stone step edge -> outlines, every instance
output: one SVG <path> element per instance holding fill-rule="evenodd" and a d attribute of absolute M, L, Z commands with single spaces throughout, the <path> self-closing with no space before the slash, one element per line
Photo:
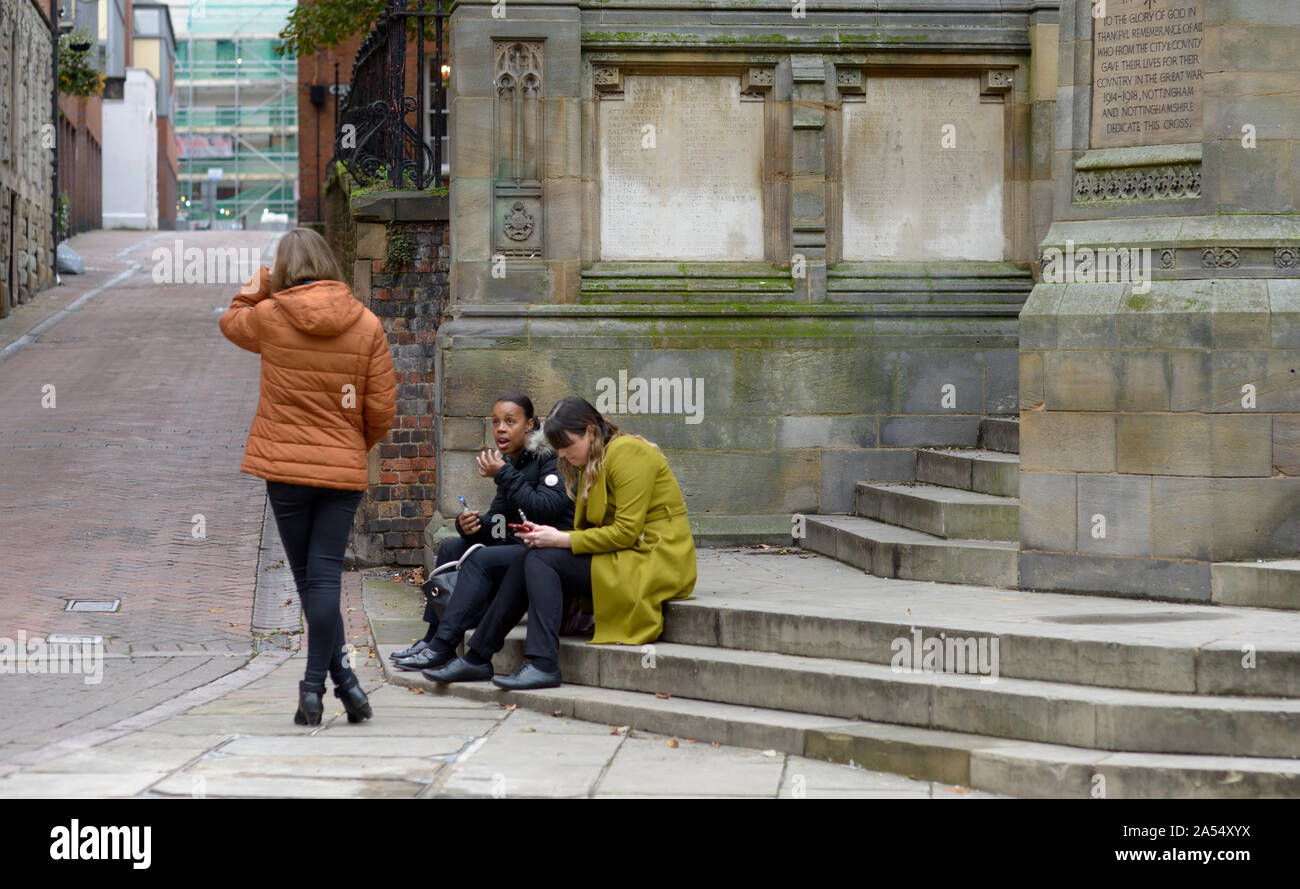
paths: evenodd
<path fill-rule="evenodd" d="M 785 693 L 777 703 L 738 699 L 730 692 L 704 691 L 697 680 L 701 674 L 715 673 L 726 680 L 739 674 L 777 674 L 788 688 L 809 684 L 820 689 L 830 682 L 844 694 L 844 685 L 877 685 L 870 693 L 892 696 L 925 695 L 933 709 L 935 695 L 942 695 L 948 717 L 989 708 L 1079 707 L 1090 710 L 1094 721 L 1111 709 L 1125 714 L 1126 727 L 1111 726 L 1106 734 L 1144 738 L 1143 726 L 1160 730 L 1176 719 L 1198 724 L 1211 723 L 1208 741 L 1198 736 L 1199 747 L 1175 744 L 1172 749 L 1157 750 L 1148 741 L 1131 747 L 1125 742 L 1109 748 L 1103 738 L 1092 742 L 1027 735 L 1012 740 L 1110 750 L 1129 749 L 1147 752 L 1248 756 L 1295 759 L 1300 768 L 1300 752 L 1279 733 L 1300 715 L 1300 699 L 1216 697 L 1091 687 L 1050 681 L 1003 678 L 987 686 L 972 676 L 943 673 L 898 673 L 882 665 L 683 644 L 656 642 L 654 652 L 666 685 L 653 689 L 620 685 L 618 674 L 643 676 L 646 671 L 631 668 L 645 656 L 641 649 L 612 646 L 592 647 L 581 638 L 565 637 L 560 640 L 560 655 L 571 682 L 629 691 L 659 691 L 738 705 L 809 713 L 809 709 Z M 1268 729 L 1267 737 L 1257 738 L 1248 745 L 1228 746 L 1227 729 L 1244 721 Z M 522 656 L 524 632 L 518 629 L 506 644 L 501 665 L 518 663 Z M 923 723 L 900 718 L 896 724 L 950 731 L 982 731 L 933 723 L 933 710 Z M 885 722 L 893 719 L 822 711 L 818 715 L 830 719 L 864 719 Z M 604 669 L 613 668 L 612 678 L 606 683 Z M 692 680 L 682 670 L 690 669 Z"/>
<path fill-rule="evenodd" d="M 953 510 L 955 520 L 962 510 L 989 507 L 1007 511 L 1014 510 L 1018 521 L 1020 505 L 1020 499 L 921 482 L 856 482 L 854 490 L 853 506 L 856 516 L 890 524 L 882 519 L 859 512 L 859 501 L 865 490 L 881 498 L 896 498 L 908 504 L 907 509 L 937 510 L 945 514 L 943 524 L 947 526 L 947 510 Z M 1018 530 L 1015 537 L 983 538 L 953 537 L 941 537 L 941 539 L 981 539 L 1011 541 L 1019 540 Z M 967 496 L 962 500 L 944 500 L 941 494 L 954 492 Z M 905 528 L 937 537 L 941 536 L 911 525 L 897 525 Z"/>
<path fill-rule="evenodd" d="M 942 625 L 913 623 L 882 617 L 852 617 L 802 613 L 795 609 L 780 612 L 767 609 L 712 605 L 703 600 L 693 600 L 688 603 L 665 602 L 665 634 L 661 641 L 737 650 L 759 651 L 796 657 L 822 657 L 818 655 L 766 648 L 742 648 L 719 641 L 709 642 L 682 642 L 670 638 L 674 612 L 698 611 L 705 613 L 703 618 L 686 619 L 697 625 L 711 623 L 720 636 L 721 621 L 735 615 L 743 627 L 760 622 L 770 614 L 822 622 L 851 622 L 869 633 L 871 628 L 885 628 L 893 632 L 905 626 L 921 629 L 930 637 L 941 634 L 954 637 L 996 637 L 1002 640 L 1041 639 L 1056 645 L 1079 644 L 1077 640 L 1046 634 L 1035 635 L 1022 626 L 996 633 L 985 628 L 975 629 L 961 622 L 948 622 Z M 1076 679 L 1071 684 L 1097 688 L 1180 695 L 1196 695 L 1213 698 L 1272 698 L 1289 699 L 1295 696 L 1277 690 L 1247 691 L 1217 691 L 1212 689 L 1126 686 L 1089 683 Z M 1192 659 L 1190 677 L 1194 682 L 1211 666 L 1204 661 L 1216 652 L 1230 651 L 1233 659 L 1239 658 L 1241 649 L 1229 640 L 1220 639 L 1210 643 L 1163 646 L 1176 653 L 1185 653 Z M 1271 659 L 1275 656 L 1285 664 L 1295 664 L 1297 652 L 1289 647 L 1256 647 L 1253 652 L 1256 657 Z M 1089 640 L 1084 647 L 1131 649 L 1152 648 L 1150 644 Z M 1041 675 L 1023 676 L 1002 672 L 1004 677 L 1034 681 L 1061 682 Z M 889 661 L 841 658 L 850 662 L 886 665 Z"/>
<path fill-rule="evenodd" d="M 1211 578 L 1211 602 L 1217 605 L 1264 608 L 1289 611 L 1300 611 L 1300 558 L 1261 560 L 1212 562 L 1210 566 Z"/>
<path fill-rule="evenodd" d="M 944 506 L 1004 506 L 1008 508 L 1019 508 L 1020 503 L 1019 498 L 992 494 L 920 481 L 860 481 L 855 483 L 855 492 L 863 487 L 882 492 L 898 494 L 913 499 Z M 954 492 L 969 495 L 970 499 L 958 501 L 939 499 L 933 495 Z"/>
<path fill-rule="evenodd" d="M 958 538 L 944 538 L 929 532 L 890 523 L 865 516 L 842 514 L 825 515 L 809 514 L 804 518 L 808 522 L 815 522 L 820 525 L 846 531 L 850 534 L 877 542 L 898 545 L 933 546 L 952 546 L 975 549 L 991 549 L 1019 553 L 1020 542 L 996 539 Z M 862 531 L 875 532 L 865 534 L 856 529 L 850 529 L 835 525 L 831 520 L 847 519 L 869 524 L 875 527 L 860 527 Z M 918 535 L 920 539 L 908 539 L 896 533 L 901 531 L 909 535 Z M 893 539 L 883 536 L 892 532 L 896 534 Z M 806 537 L 800 541 L 801 546 L 806 542 Z"/>
<path fill-rule="evenodd" d="M 805 533 L 797 542 L 806 551 L 820 554 L 873 576 L 917 582 L 948 583 L 1014 590 L 1019 588 L 1019 541 L 942 538 L 930 533 L 859 516 L 812 516 L 806 516 Z"/>
<path fill-rule="evenodd" d="M 1011 472 L 1019 473 L 1019 455 L 982 448 L 952 448 L 928 447 L 917 449 L 916 456 L 915 481 L 921 483 L 1018 500 L 1018 478 L 1006 480 L 1005 475 Z M 954 485 L 942 480 L 943 467 L 961 463 L 959 472 L 966 477 L 962 483 Z M 996 481 L 1001 480 L 1003 484 L 989 483 L 986 473 Z M 983 477 L 979 480 L 975 479 L 976 474 Z M 1016 488 L 1009 493 L 1007 488 Z"/>
<path fill-rule="evenodd" d="M 1185 763 L 1185 771 L 1218 775 L 1221 786 L 1247 785 L 1239 777 L 1243 771 L 1290 778 L 1290 796 L 1300 797 L 1300 764 L 1261 758 L 1170 754 L 1127 754 L 916 727 L 831 718 L 678 697 L 662 699 L 645 692 L 601 688 L 570 683 L 555 689 L 507 693 L 485 682 L 438 685 L 419 674 L 394 670 L 387 655 L 398 645 L 381 645 L 379 653 L 389 684 L 439 695 L 519 707 L 541 713 L 703 742 L 771 750 L 985 791 L 1048 797 L 1062 796 L 1060 785 L 1073 773 L 1080 798 L 1095 794 L 1096 781 L 1089 772 L 1107 777 L 1107 762 L 1121 756 L 1136 758 L 1127 768 L 1141 768 L 1144 759 L 1161 763 L 1162 772 L 1170 772 L 1169 763 Z M 1041 776 L 1039 785 L 1026 786 L 1025 775 Z M 523 640 L 517 630 L 510 635 L 519 642 Z"/>

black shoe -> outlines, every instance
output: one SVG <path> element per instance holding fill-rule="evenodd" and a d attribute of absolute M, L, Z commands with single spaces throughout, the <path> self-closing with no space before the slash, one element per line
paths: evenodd
<path fill-rule="evenodd" d="M 323 703 L 322 698 L 325 692 L 325 685 L 313 686 L 304 681 L 299 682 L 299 699 L 298 708 L 294 716 L 294 723 L 300 725 L 320 725 L 323 712 Z"/>
<path fill-rule="evenodd" d="M 546 672 L 536 667 L 530 662 L 526 662 L 508 677 L 496 677 L 492 680 L 495 685 L 506 690 L 526 690 L 559 687 L 561 683 L 561 674 L 559 670 L 552 672 Z"/>
<path fill-rule="evenodd" d="M 431 641 L 420 640 L 411 647 L 394 652 L 390 656 L 391 659 L 396 660 L 404 658 L 409 658 L 427 649 L 431 646 Z"/>
<path fill-rule="evenodd" d="M 429 680 L 441 683 L 448 683 L 470 681 L 483 681 L 493 678 L 493 670 L 490 663 L 479 666 L 469 664 L 465 659 L 459 657 L 438 668 L 422 670 L 422 675 Z"/>
<path fill-rule="evenodd" d="M 454 652 L 441 652 L 432 648 L 427 648 L 415 655 L 396 661 L 394 665 L 399 671 L 418 671 L 437 668 L 448 664 L 455 656 Z"/>
<path fill-rule="evenodd" d="M 348 722 L 363 722 L 376 714 L 370 708 L 370 702 L 366 697 L 366 693 L 361 690 L 361 683 L 357 681 L 357 673 L 349 673 L 342 683 L 334 685 L 334 696 L 343 702 L 343 709 L 348 711 Z"/>

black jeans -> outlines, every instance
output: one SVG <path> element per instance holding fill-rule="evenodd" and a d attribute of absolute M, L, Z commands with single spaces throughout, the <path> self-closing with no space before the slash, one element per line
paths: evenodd
<path fill-rule="evenodd" d="M 454 651 L 463 638 L 465 631 L 478 625 L 503 579 L 511 562 L 526 552 L 526 546 L 515 544 L 496 544 L 477 550 L 461 566 L 453 594 L 440 622 L 431 604 L 426 607 L 425 620 L 431 624 L 426 639 L 440 643 L 436 647 L 444 651 Z M 437 561 L 439 565 L 458 559 L 472 543 L 458 537 L 443 542 L 439 547 Z"/>
<path fill-rule="evenodd" d="M 528 549 L 509 565 L 497 594 L 480 621 L 468 647 L 487 661 L 504 646 L 505 637 L 527 611 L 529 618 L 525 655 L 531 659 L 558 660 L 559 632 L 563 615 L 565 597 L 591 598 L 591 554 L 575 554 L 565 548 Z"/>
<path fill-rule="evenodd" d="M 355 513 L 364 492 L 267 481 L 267 492 L 290 567 L 293 573 L 307 626 L 308 654 L 305 681 L 314 686 L 323 685 L 327 672 L 337 684 L 351 672 L 346 666 L 343 652 L 345 633 L 340 607 L 342 565 Z"/>

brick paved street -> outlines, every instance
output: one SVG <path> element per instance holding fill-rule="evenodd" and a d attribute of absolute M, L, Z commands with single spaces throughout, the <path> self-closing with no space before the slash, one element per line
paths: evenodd
<path fill-rule="evenodd" d="M 0 332 L 6 345 L 86 291 L 112 281 L 135 263 L 138 267 L 0 362 L 0 527 L 8 555 L 0 568 L 0 637 L 41 636 L 52 633 L 103 635 L 109 656 L 102 685 L 84 685 L 77 676 L 0 676 L 0 705 L 11 715 L 0 734 L 0 757 L 72 731 L 111 721 L 238 668 L 252 650 L 250 621 L 264 503 L 264 484 L 237 471 L 258 391 L 258 360 L 224 340 L 216 321 L 238 285 L 155 285 L 151 251 L 174 243 L 178 233 L 94 232 L 73 240 L 88 265 L 86 277 L 64 276 L 65 284 L 9 317 Z M 256 232 L 184 232 L 185 247 L 268 247 L 273 235 Z M 64 612 L 71 598 L 122 599 L 118 613 Z M 205 538 L 192 537 L 194 516 L 203 516 Z M 173 658 L 110 656 L 181 652 Z"/>

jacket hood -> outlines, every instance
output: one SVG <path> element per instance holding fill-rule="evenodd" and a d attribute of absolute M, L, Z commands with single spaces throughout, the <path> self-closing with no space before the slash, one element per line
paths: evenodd
<path fill-rule="evenodd" d="M 299 285 L 271 294 L 293 326 L 306 333 L 318 336 L 335 336 L 349 329 L 363 313 L 364 307 L 354 297 L 351 290 L 345 283 L 331 280 L 322 280 Z"/>
<path fill-rule="evenodd" d="M 539 422 L 537 429 L 527 435 L 526 439 L 525 450 L 539 457 L 552 455 L 555 451 L 550 445 L 543 431 Z"/>

